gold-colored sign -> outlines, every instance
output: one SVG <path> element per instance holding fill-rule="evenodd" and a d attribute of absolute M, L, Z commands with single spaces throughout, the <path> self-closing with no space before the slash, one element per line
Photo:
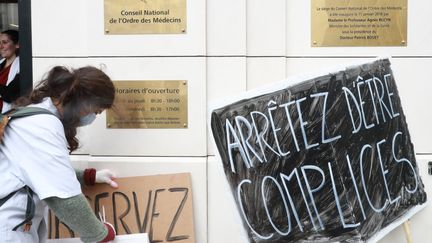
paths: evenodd
<path fill-rule="evenodd" d="M 311 19 L 311 47 L 350 46 L 407 46 L 407 0 L 312 0 Z"/>
<path fill-rule="evenodd" d="M 104 0 L 104 20 L 105 34 L 167 34 L 186 33 L 186 28 L 187 24 L 186 17 L 186 0 L 120 0 Z"/>
<path fill-rule="evenodd" d="M 113 107 L 107 111 L 107 128 L 188 128 L 188 104 L 187 81 L 183 80 L 167 81 L 114 81 L 116 91 L 116 95 Z"/>

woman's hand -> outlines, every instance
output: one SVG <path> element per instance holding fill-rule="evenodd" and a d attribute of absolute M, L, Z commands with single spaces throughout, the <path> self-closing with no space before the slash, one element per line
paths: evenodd
<path fill-rule="evenodd" d="M 116 177 L 115 174 L 111 171 L 107 169 L 104 169 L 96 171 L 95 182 L 98 183 L 104 183 L 108 184 L 112 187 L 114 188 L 118 188 L 118 184 L 113 180 L 117 178 Z"/>

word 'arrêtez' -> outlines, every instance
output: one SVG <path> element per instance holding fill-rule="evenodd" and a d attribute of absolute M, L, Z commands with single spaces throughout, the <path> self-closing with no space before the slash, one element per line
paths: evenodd
<path fill-rule="evenodd" d="M 274 100 L 269 100 L 267 112 L 253 111 L 249 114 L 250 121 L 243 116 L 236 116 L 233 125 L 227 118 L 225 124 L 227 144 L 227 150 L 229 154 L 230 163 L 232 172 L 236 172 L 232 154 L 232 150 L 239 150 L 244 163 L 247 168 L 253 167 L 251 156 L 255 156 L 260 162 L 267 162 L 265 149 L 279 156 L 287 156 L 293 151 L 298 152 L 302 149 L 310 149 L 319 145 L 333 142 L 341 138 L 341 134 L 329 138 L 326 130 L 329 125 L 326 118 L 328 114 L 327 108 L 336 104 L 328 104 L 328 98 L 329 92 L 320 92 L 285 103 L 281 104 L 277 104 Z M 376 77 L 365 80 L 359 75 L 353 85 L 357 91 L 358 97 L 349 89 L 345 87 L 340 88 L 344 95 L 347 109 L 346 112 L 350 115 L 352 126 L 352 134 L 358 133 L 362 129 L 370 129 L 380 124 L 399 116 L 393 106 L 392 96 L 394 95 L 387 84 L 391 74 L 386 74 L 383 81 Z M 306 121 L 303 117 L 303 113 L 307 113 L 311 111 L 302 109 L 302 103 L 308 99 L 312 99 L 317 103 L 321 98 L 321 140 L 317 141 L 310 141 L 308 138 L 308 125 L 311 121 Z M 278 133 L 281 131 L 282 126 L 288 127 L 291 131 L 291 138 L 295 147 L 287 151 L 282 151 Z M 285 115 L 282 121 L 279 119 L 276 124 L 272 113 L 279 109 L 283 109 Z M 268 133 L 271 133 L 276 145 L 276 149 L 269 145 L 268 141 L 263 136 Z M 373 108 L 371 114 L 366 113 L 364 107 L 367 102 L 370 102 Z M 368 89 L 370 97 L 362 97 L 363 89 Z M 303 140 L 303 147 L 299 147 L 298 136 Z M 255 121 L 259 118 L 266 122 L 260 124 Z M 296 123 L 300 124 L 299 129 L 295 129 L 294 124 Z M 376 123 L 369 122 L 374 115 Z M 290 110 L 291 106 L 296 108 Z M 296 120 L 292 118 L 295 114 Z M 388 105 L 383 101 L 388 101 Z M 253 148 L 258 146 L 258 150 Z M 252 137 L 256 138 L 254 141 Z"/>

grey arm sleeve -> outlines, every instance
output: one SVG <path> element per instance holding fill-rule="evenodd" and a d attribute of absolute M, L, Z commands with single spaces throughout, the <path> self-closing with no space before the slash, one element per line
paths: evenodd
<path fill-rule="evenodd" d="M 87 201 L 83 194 L 81 194 L 76 196 L 64 199 L 56 197 L 47 198 L 43 200 L 60 220 L 70 227 L 73 231 L 78 233 L 80 237 L 83 242 L 98 242 L 104 239 L 108 233 L 108 231 L 103 223 L 99 221 L 89 206 Z"/>
<path fill-rule="evenodd" d="M 81 187 L 85 185 L 84 178 L 84 170 L 81 170 L 75 169 L 76 176 L 81 186 Z"/>

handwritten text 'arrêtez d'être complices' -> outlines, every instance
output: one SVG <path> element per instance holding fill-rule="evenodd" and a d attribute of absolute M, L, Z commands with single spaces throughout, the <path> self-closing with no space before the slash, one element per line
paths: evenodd
<path fill-rule="evenodd" d="M 335 104 L 328 104 L 329 92 L 319 92 L 282 104 L 278 104 L 273 100 L 269 100 L 268 105 L 267 112 L 253 111 L 249 113 L 250 121 L 244 116 L 239 115 L 234 118 L 233 125 L 228 118 L 225 123 L 227 148 L 231 171 L 236 174 L 235 165 L 233 155 L 233 150 L 238 150 L 244 165 L 249 169 L 255 166 L 252 161 L 254 157 L 261 163 L 268 162 L 266 152 L 273 153 L 280 157 L 291 155 L 292 150 L 298 152 L 304 149 L 308 150 L 323 144 L 335 142 L 343 136 L 336 131 L 327 131 L 331 124 L 327 124 L 327 116 L 330 116 L 326 109 Z M 357 93 L 357 97 L 352 91 L 346 87 L 342 87 L 340 91 L 344 93 L 347 110 L 352 124 L 352 134 L 358 133 L 363 129 L 370 129 L 379 124 L 384 123 L 400 115 L 394 110 L 392 96 L 394 95 L 387 82 L 391 79 L 391 74 L 386 74 L 383 81 L 377 77 L 364 80 L 359 75 L 353 85 Z M 303 114 L 312 112 L 309 110 L 302 110 L 302 103 L 308 100 L 312 98 L 312 102 L 317 102 L 321 101 L 321 141 L 310 141 L 308 138 L 308 130 L 307 126 L 310 121 L 304 120 Z M 278 136 L 278 132 L 282 131 L 282 127 L 274 124 L 280 124 L 285 125 L 284 130 L 290 130 L 292 142 L 295 148 L 283 151 L 283 147 Z M 274 113 L 280 111 L 281 108 L 284 113 L 283 121 L 274 119 Z M 265 138 L 269 133 L 273 136 L 276 149 L 272 147 Z M 365 111 L 365 104 L 369 102 L 373 108 L 368 115 Z M 368 90 L 370 96 L 368 100 L 361 94 Z M 301 137 L 304 143 L 299 143 L 297 137 Z M 327 133 L 338 134 L 331 137 L 328 137 Z M 367 122 L 374 117 L 375 123 Z M 296 114 L 297 120 L 293 120 L 292 116 Z M 295 124 L 299 124 L 298 129 L 295 129 Z M 295 109 L 290 109 L 293 105 Z"/>
<path fill-rule="evenodd" d="M 305 227 L 299 217 L 297 210 L 300 204 L 304 204 L 313 227 L 317 231 L 326 229 L 320 215 L 320 210 L 316 205 L 314 194 L 320 193 L 326 181 L 330 180 L 335 203 L 341 224 L 343 228 L 355 228 L 368 218 L 364 210 L 371 208 L 374 212 L 379 213 L 386 209 L 389 206 L 398 202 L 402 198 L 399 196 L 392 195 L 389 188 L 391 187 L 386 176 L 389 172 L 385 165 L 381 154 L 383 150 L 381 147 L 390 142 L 383 139 L 375 144 L 366 144 L 362 146 L 359 157 L 360 174 L 361 188 L 357 183 L 358 178 L 354 175 L 352 163 L 350 156 L 346 154 L 347 173 L 355 191 L 355 199 L 358 203 L 362 215 L 357 222 L 346 223 L 347 219 L 344 216 L 343 203 L 353 214 L 354 210 L 350 201 L 343 201 L 347 198 L 337 190 L 333 171 L 334 163 L 331 161 L 327 162 L 328 171 L 328 175 L 325 174 L 323 169 L 314 165 L 305 165 L 298 168 L 294 168 L 289 175 L 283 173 L 279 173 L 281 183 L 273 176 L 264 176 L 261 182 L 252 181 L 249 179 L 244 179 L 237 185 L 237 199 L 242 216 L 247 225 L 254 234 L 262 239 L 270 239 L 274 233 L 269 233 L 265 235 L 261 232 L 257 232 L 253 227 L 245 212 L 242 196 L 244 190 L 251 186 L 254 188 L 260 188 L 261 195 L 257 195 L 262 201 L 265 212 L 268 220 L 260 220 L 260 222 L 269 222 L 273 230 L 279 234 L 284 236 L 289 235 L 293 228 L 291 216 L 293 216 L 300 231 L 303 232 Z M 364 166 L 364 162 L 371 162 L 364 159 L 366 152 L 376 151 L 375 157 L 377 157 L 381 173 L 373 175 L 382 178 L 382 183 L 385 190 L 384 195 L 385 200 L 382 206 L 376 206 L 377 203 L 372 201 L 373 196 L 368 192 L 368 188 L 372 188 L 378 185 L 367 185 L 365 177 Z M 414 184 L 405 186 L 404 190 L 411 194 L 416 192 L 419 184 L 419 180 L 411 161 L 406 158 L 398 158 L 396 154 L 400 147 L 398 144 L 398 137 L 402 135 L 401 131 L 393 135 L 391 143 L 392 161 L 386 163 L 394 163 L 398 166 L 408 166 L 412 173 Z M 273 207 L 269 203 L 274 205 L 276 202 L 267 200 L 267 192 L 271 182 L 280 194 L 281 202 L 285 211 L 283 214 L 286 219 L 286 225 L 277 225 L 272 219 L 269 207 Z M 296 190 L 286 185 L 291 182 L 297 183 L 300 190 L 302 200 L 294 201 L 292 195 L 297 194 Z M 319 183 L 315 182 L 318 186 L 312 188 L 309 178 L 317 178 L 316 173 L 321 174 L 321 179 Z M 362 201 L 362 197 L 366 198 L 366 206 Z M 260 183 L 258 186 L 252 184 L 256 183 Z M 305 181 L 302 183 L 300 177 Z M 301 176 L 298 174 L 301 170 Z"/>
<path fill-rule="evenodd" d="M 397 206 L 405 200 L 403 195 L 416 193 L 421 186 L 420 179 L 411 155 L 403 155 L 408 131 L 401 124 L 400 104 L 391 74 L 385 74 L 378 77 L 365 78 L 358 76 L 350 82 L 341 85 L 337 83 L 318 85 L 313 87 L 321 90 L 308 93 L 310 89 L 295 89 L 262 96 L 248 103 L 253 105 L 243 106 L 241 111 L 231 111 L 232 117 L 224 118 L 225 122 L 221 127 L 225 132 L 225 171 L 228 177 L 238 179 L 233 186 L 240 211 L 244 221 L 255 236 L 261 239 L 270 239 L 275 235 L 286 236 L 295 231 L 323 231 L 328 223 L 330 211 L 339 216 L 338 223 L 344 228 L 356 228 L 364 222 L 372 219 L 374 213 L 378 214 L 389 208 Z M 394 182 L 393 177 L 397 171 L 404 171 L 404 183 Z M 255 214 L 250 214 L 252 206 L 260 206 L 252 210 L 261 211 L 265 219 L 257 219 Z M 311 161 L 289 161 L 288 158 L 295 158 L 300 154 L 302 159 Z M 326 205 L 318 204 L 323 198 L 326 194 Z M 346 187 L 350 188 L 351 198 L 346 196 L 347 191 Z M 349 142 L 349 145 L 338 144 L 337 141 Z M 292 93 L 300 95 L 290 100 Z M 257 227 L 266 221 L 265 227 Z M 269 196 L 270 190 L 276 198 Z M 261 202 L 255 204 L 251 199 Z M 341 189 L 341 180 L 345 183 Z M 275 220 L 275 214 L 279 217 Z"/>

